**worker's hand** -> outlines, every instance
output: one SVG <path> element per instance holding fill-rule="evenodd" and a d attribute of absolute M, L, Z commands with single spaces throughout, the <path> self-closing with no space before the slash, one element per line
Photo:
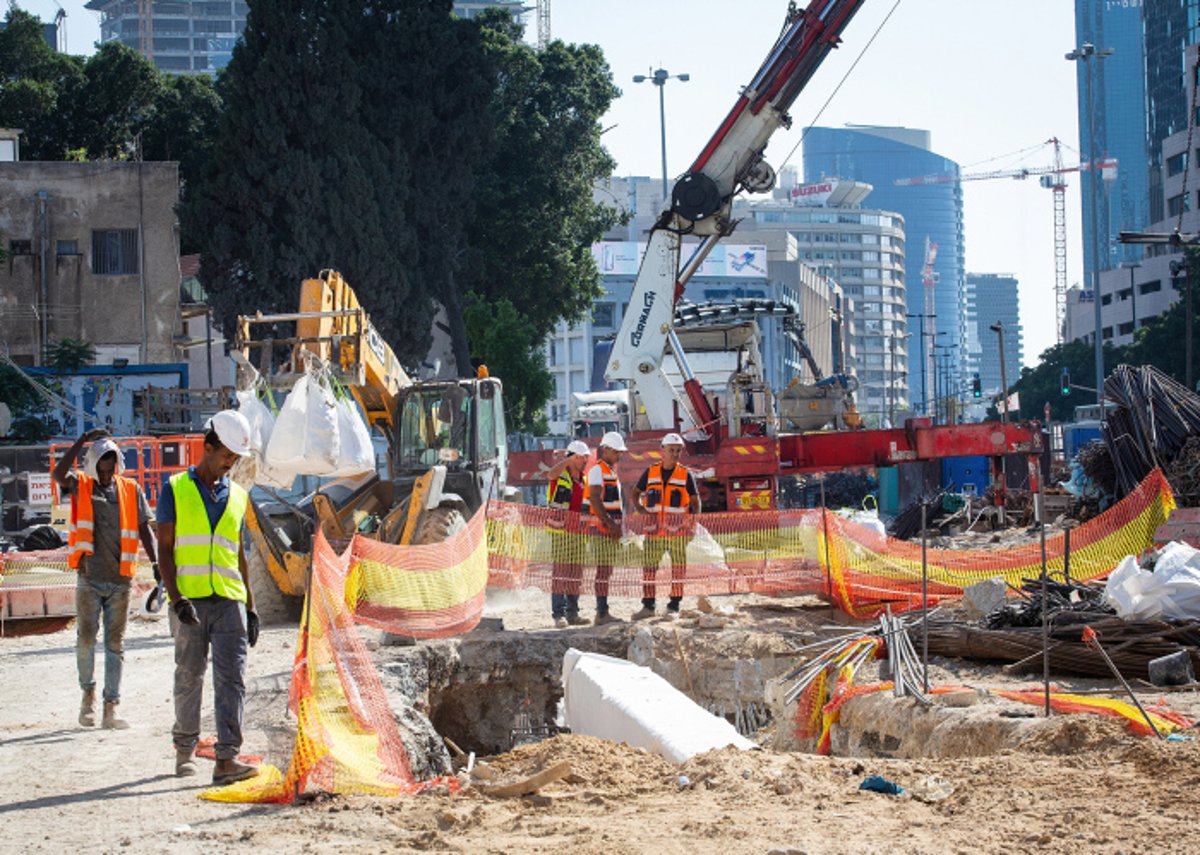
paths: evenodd
<path fill-rule="evenodd" d="M 84 441 L 90 442 L 110 435 L 108 430 L 104 428 L 94 428 L 82 434 Z"/>
<path fill-rule="evenodd" d="M 179 621 L 183 624 L 194 626 L 198 626 L 200 622 L 198 615 L 194 606 L 187 598 L 182 598 L 173 604 L 173 608 Z"/>
<path fill-rule="evenodd" d="M 606 529 L 610 536 L 618 539 L 621 535 L 621 529 L 620 525 L 610 519 L 607 524 Z"/>
<path fill-rule="evenodd" d="M 247 633 L 248 643 L 250 647 L 255 647 L 259 636 L 260 622 L 257 613 L 250 609 L 247 613 Z"/>

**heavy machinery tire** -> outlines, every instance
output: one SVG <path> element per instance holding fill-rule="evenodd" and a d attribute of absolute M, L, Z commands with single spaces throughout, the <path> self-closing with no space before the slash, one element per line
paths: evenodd
<path fill-rule="evenodd" d="M 294 623 L 298 621 L 303 607 L 303 598 L 287 595 L 280 590 L 271 574 L 261 553 L 248 540 L 245 551 L 253 600 L 256 612 L 262 625 Z"/>
<path fill-rule="evenodd" d="M 443 506 L 428 511 L 420 522 L 412 540 L 412 544 L 432 544 L 442 542 L 450 536 L 466 527 L 466 521 L 462 513 L 458 508 L 450 506 Z"/>

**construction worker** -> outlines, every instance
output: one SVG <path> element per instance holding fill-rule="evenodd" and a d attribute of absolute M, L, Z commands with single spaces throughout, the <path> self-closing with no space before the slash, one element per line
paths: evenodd
<path fill-rule="evenodd" d="M 693 530 L 693 516 L 701 512 L 701 504 L 694 477 L 679 461 L 684 447 L 684 441 L 678 433 L 668 433 L 661 440 L 661 462 L 654 464 L 644 472 L 632 491 L 633 506 L 640 513 L 650 517 L 645 522 L 643 552 L 643 577 L 644 583 L 642 608 L 632 616 L 634 620 L 646 619 L 655 615 L 656 595 L 655 578 L 664 553 L 670 555 L 672 584 L 666 614 L 669 620 L 678 616 L 683 595 L 682 581 L 686 573 L 686 547 Z"/>
<path fill-rule="evenodd" d="M 580 534 L 578 518 L 584 503 L 584 472 L 590 452 L 585 443 L 576 439 L 567 446 L 566 457 L 550 469 L 547 505 L 554 513 L 548 515 L 547 528 L 550 534 L 553 560 L 552 589 L 552 618 L 557 628 L 588 623 L 579 614 L 580 565 L 581 555 L 576 555 L 573 546 L 583 540 L 571 536 Z"/>
<path fill-rule="evenodd" d="M 83 694 L 78 721 L 83 727 L 95 726 L 95 692 L 94 665 L 97 630 L 103 616 L 105 657 L 102 728 L 127 729 L 127 722 L 117 717 L 123 659 L 123 641 L 129 609 L 131 586 L 137 567 L 139 539 L 152 560 L 156 553 L 154 538 L 149 525 L 150 509 L 140 485 L 120 475 L 124 468 L 120 450 L 104 429 L 91 429 L 79 437 L 51 472 L 61 491 L 70 496 L 69 566 L 77 571 L 76 600 L 77 632 L 76 653 L 79 682 Z M 82 445 L 91 442 L 84 460 L 84 474 L 71 472 Z"/>
<path fill-rule="evenodd" d="M 159 558 L 163 583 L 172 606 L 171 623 L 175 638 L 174 723 L 173 733 L 177 777 L 197 774 L 193 757 L 200 731 L 203 682 L 210 649 L 213 666 L 214 715 L 217 733 L 212 783 L 220 786 L 253 777 L 259 770 L 236 760 L 242 741 L 245 666 L 248 646 L 254 647 L 258 636 L 258 626 L 241 538 L 242 523 L 249 505 L 248 493 L 227 476 L 237 459 L 250 453 L 250 429 L 247 420 L 235 410 L 217 412 L 206 426 L 201 462 L 171 477 L 158 503 Z"/>
<path fill-rule="evenodd" d="M 596 626 L 620 622 L 608 609 L 608 588 L 622 532 L 623 509 L 620 484 L 616 472 L 621 456 L 627 449 L 622 435 L 614 430 L 604 434 L 599 444 L 596 463 L 587 471 L 584 513 L 592 518 L 594 534 L 589 538 L 588 561 L 596 565 L 596 614 L 594 620 Z"/>

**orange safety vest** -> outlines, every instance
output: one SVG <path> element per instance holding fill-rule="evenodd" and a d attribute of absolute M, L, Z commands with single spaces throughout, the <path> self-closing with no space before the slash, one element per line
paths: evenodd
<path fill-rule="evenodd" d="M 683 465 L 676 465 L 669 478 L 664 479 L 663 464 L 657 463 L 649 468 L 643 502 L 647 511 L 657 517 L 656 523 L 646 528 L 649 535 L 666 536 L 686 530 L 690 521 L 686 519 L 690 512 L 690 495 L 687 490 L 689 472 Z"/>
<path fill-rule="evenodd" d="M 552 510 L 559 511 L 563 513 L 549 515 L 546 522 L 546 527 L 555 531 L 563 531 L 567 526 L 567 512 L 569 512 L 575 486 L 575 481 L 565 468 L 555 481 L 549 485 L 547 496 L 547 507 Z"/>
<path fill-rule="evenodd" d="M 615 472 L 605 461 L 598 459 L 597 464 L 601 469 L 603 477 L 603 485 L 602 502 L 610 517 L 614 519 L 620 519 L 622 515 L 622 508 L 619 481 Z M 585 474 L 584 495 L 582 510 L 583 515 L 593 515 L 598 521 L 599 515 L 591 505 L 590 496 L 591 486 Z"/>
<path fill-rule="evenodd" d="M 70 553 L 68 563 L 71 568 L 78 569 L 82 556 L 94 554 L 94 520 L 92 492 L 95 479 L 83 474 L 78 474 L 76 488 L 71 497 L 71 529 L 69 537 Z M 119 572 L 121 576 L 131 577 L 135 575 L 138 557 L 138 503 L 136 482 L 121 476 L 114 476 L 118 499 L 120 538 Z"/>

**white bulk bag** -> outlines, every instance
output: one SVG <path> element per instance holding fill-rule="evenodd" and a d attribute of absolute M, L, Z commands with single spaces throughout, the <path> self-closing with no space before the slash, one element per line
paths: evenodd
<path fill-rule="evenodd" d="M 337 402 L 337 414 L 339 434 L 339 447 L 338 462 L 336 474 L 343 477 L 376 471 L 374 450 L 369 430 L 352 397 L 346 396 Z"/>

